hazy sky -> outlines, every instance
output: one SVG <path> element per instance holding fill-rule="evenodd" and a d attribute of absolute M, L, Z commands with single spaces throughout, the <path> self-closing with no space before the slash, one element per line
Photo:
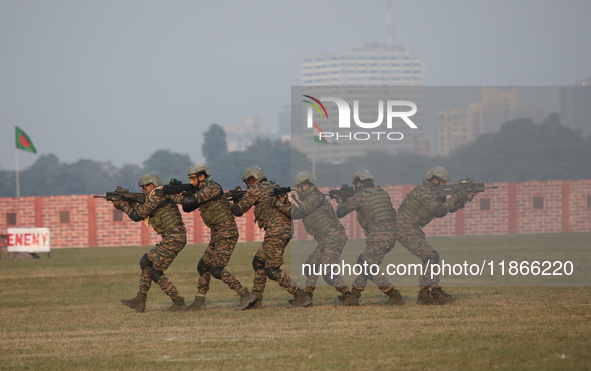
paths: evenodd
<path fill-rule="evenodd" d="M 347 50 L 352 44 L 360 42 L 384 42 L 386 38 L 386 4 L 385 0 L 277 1 L 189 1 L 121 0 L 117 1 L 39 0 L 0 0 L 0 169 L 15 169 L 14 125 L 19 126 L 29 135 L 40 154 L 56 154 L 61 162 L 71 163 L 83 159 L 109 161 L 117 166 L 129 163 L 140 164 L 159 148 L 189 155 L 193 161 L 200 161 L 203 132 L 214 122 L 227 126 L 237 123 L 243 114 L 255 114 L 274 125 L 282 106 L 290 103 L 290 86 L 300 84 L 299 59 L 302 54 Z M 571 85 L 576 80 L 591 77 L 591 1 L 507 0 L 483 1 L 391 1 L 396 43 L 426 55 L 426 85 Z M 19 151 L 20 169 L 30 166 L 39 156 Z"/>

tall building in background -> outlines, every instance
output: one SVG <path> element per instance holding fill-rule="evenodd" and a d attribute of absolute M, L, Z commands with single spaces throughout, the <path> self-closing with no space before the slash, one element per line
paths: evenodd
<path fill-rule="evenodd" d="M 302 87 L 311 87 L 310 91 L 322 91 L 325 97 L 334 96 L 338 97 L 342 92 L 342 87 L 359 87 L 360 95 L 366 98 L 371 96 L 371 90 L 363 87 L 379 87 L 376 99 L 396 99 L 412 101 L 420 107 L 423 101 L 421 88 L 425 80 L 425 58 L 422 53 L 412 52 L 394 44 L 390 13 L 388 8 L 387 20 L 388 30 L 386 43 L 362 43 L 354 45 L 347 51 L 329 52 L 303 55 L 300 59 L 300 67 Z M 396 130 L 404 134 L 404 139 L 396 142 L 370 140 L 363 142 L 340 142 L 338 147 L 315 146 L 313 139 L 294 140 L 293 136 L 304 135 L 300 130 L 300 123 L 292 123 L 292 142 L 296 148 L 307 154 L 313 153 L 317 161 L 335 163 L 345 162 L 347 157 L 365 155 L 370 149 L 394 153 L 403 151 L 416 153 L 418 147 L 425 148 L 424 134 L 421 124 L 421 109 L 412 119 L 419 126 L 419 130 L 412 130 L 404 124 L 397 126 Z M 365 100 L 369 103 L 360 107 L 359 116 L 367 122 L 375 121 L 377 114 L 377 100 L 374 102 L 371 98 Z M 414 89 L 391 89 L 392 95 L 384 93 L 386 87 L 402 87 L 414 87 Z M 321 127 L 324 131 L 337 128 Z M 329 117 L 331 112 L 327 106 Z M 331 113 L 336 115 L 336 109 Z M 395 96 L 400 93 L 404 96 Z"/>
<path fill-rule="evenodd" d="M 575 86 L 567 87 L 560 88 L 560 114 L 563 125 L 576 130 L 580 130 L 584 137 L 591 135 L 591 78 L 575 82 Z"/>
<path fill-rule="evenodd" d="M 277 130 L 266 123 L 258 116 L 254 115 L 243 115 L 239 122 L 226 128 L 226 138 L 229 152 L 236 151 L 243 151 L 254 142 L 256 138 L 278 139 Z"/>
<path fill-rule="evenodd" d="M 333 52 L 305 55 L 301 57 L 300 66 L 303 86 L 401 86 L 419 86 L 424 84 L 425 74 L 425 63 L 423 54 L 408 51 L 401 47 L 386 44 L 372 43 L 363 43 L 352 46 L 347 52 Z"/>

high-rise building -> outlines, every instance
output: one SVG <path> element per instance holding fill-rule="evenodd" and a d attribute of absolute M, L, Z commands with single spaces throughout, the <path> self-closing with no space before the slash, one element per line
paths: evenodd
<path fill-rule="evenodd" d="M 425 75 L 425 63 L 423 54 L 411 52 L 390 43 L 363 43 L 352 46 L 349 51 L 312 54 L 302 56 L 300 62 L 302 85 L 297 91 L 305 94 L 332 97 L 349 98 L 349 102 L 360 100 L 357 112 L 351 103 L 351 116 L 357 115 L 364 122 L 375 122 L 378 115 L 379 101 L 398 100 L 411 101 L 420 107 L 423 102 L 422 91 Z M 319 162 L 342 163 L 352 156 L 362 156 L 371 151 L 383 151 L 388 153 L 407 152 L 416 152 L 418 143 L 424 148 L 424 134 L 420 109 L 413 117 L 413 121 L 420 129 L 412 129 L 401 121 L 397 122 L 395 129 L 403 138 L 395 141 L 373 138 L 365 140 L 339 140 L 337 146 L 324 146 L 316 144 L 309 131 L 302 131 L 303 127 L 300 121 L 292 120 L 292 143 L 294 147 L 307 154 Z M 322 130 L 336 133 L 339 129 L 335 121 L 318 123 Z M 336 117 L 339 113 L 334 104 L 325 104 L 329 117 Z M 292 105 L 299 103 L 303 110 L 305 104 L 296 98 Z M 297 116 L 294 112 L 292 107 L 292 118 Z"/>
<path fill-rule="evenodd" d="M 276 129 L 263 121 L 259 116 L 253 115 L 243 115 L 239 122 L 226 128 L 226 134 L 228 149 L 229 152 L 236 151 L 243 151 L 249 146 L 258 138 L 277 139 L 278 137 Z"/>
<path fill-rule="evenodd" d="M 410 52 L 401 47 L 376 43 L 361 43 L 353 46 L 349 51 L 313 54 L 301 56 L 300 65 L 303 86 L 390 86 L 394 85 L 419 86 L 424 84 L 425 70 L 424 54 Z"/>

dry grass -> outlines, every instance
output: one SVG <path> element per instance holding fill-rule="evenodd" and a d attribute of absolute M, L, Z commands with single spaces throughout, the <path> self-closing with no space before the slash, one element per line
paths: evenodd
<path fill-rule="evenodd" d="M 367 287 L 360 308 L 334 308 L 336 292 L 329 287 L 319 287 L 314 297 L 316 305 L 312 308 L 287 310 L 283 308 L 289 296 L 272 281 L 267 284 L 264 310 L 239 312 L 233 310 L 239 298 L 219 281 L 214 281 L 208 298 L 209 310 L 204 312 L 166 313 L 157 310 L 170 304 L 168 298 L 156 287 L 150 292 L 147 313 L 137 313 L 119 304 L 121 298 L 135 296 L 139 274 L 138 259 L 147 248 L 111 248 L 54 250 L 49 260 L 45 253 L 42 260 L 0 260 L 0 369 L 37 370 L 126 369 L 130 370 L 175 369 L 426 369 L 588 369 L 591 362 L 591 301 L 587 287 L 456 287 L 448 289 L 460 295 L 460 300 L 448 307 L 420 307 L 414 304 L 416 287 L 402 287 L 401 292 L 408 302 L 405 306 L 393 308 L 378 306 L 386 298 L 374 287 Z M 167 272 L 182 294 L 191 302 L 196 290 L 195 267 L 205 245 L 188 245 Z M 250 262 L 258 244 L 239 244 L 231 261 L 230 270 L 246 285 L 251 286 L 252 275 Z M 540 241 L 552 241 L 552 236 L 493 237 L 495 244 L 539 245 Z M 466 243 L 465 238 L 440 238 L 435 243 L 440 251 Z M 589 241 L 590 234 L 557 235 L 563 244 Z"/>

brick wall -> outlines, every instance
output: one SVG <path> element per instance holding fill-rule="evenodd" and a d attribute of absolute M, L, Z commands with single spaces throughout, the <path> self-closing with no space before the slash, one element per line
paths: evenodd
<path fill-rule="evenodd" d="M 510 183 L 494 183 L 498 188 L 489 190 L 479 195 L 462 210 L 431 222 L 425 229 L 426 234 L 434 236 L 567 232 L 578 232 L 591 231 L 591 180 L 555 181 Z M 114 209 L 109 202 L 86 195 L 68 196 L 26 197 L 18 198 L 0 198 L 0 234 L 5 234 L 8 227 L 50 227 L 52 248 L 150 245 L 158 242 L 160 237 L 142 223 L 136 223 Z M 182 213 L 189 243 L 209 242 L 209 230 L 202 222 L 198 212 L 188 214 Z M 254 222 L 253 209 L 237 220 L 241 242 L 262 240 L 264 235 Z M 355 212 L 341 219 L 350 239 L 363 238 L 363 232 L 356 221 Z M 396 208 L 405 196 L 414 187 L 409 185 L 383 186 L 390 196 Z M 294 225 L 294 239 L 310 239 L 299 220 Z M 322 188 L 323 193 L 328 193 L 328 189 Z"/>

